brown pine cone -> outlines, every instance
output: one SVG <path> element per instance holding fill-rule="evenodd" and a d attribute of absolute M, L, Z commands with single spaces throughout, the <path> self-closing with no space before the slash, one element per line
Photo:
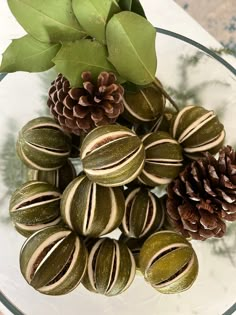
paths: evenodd
<path fill-rule="evenodd" d="M 116 77 L 113 73 L 101 72 L 95 85 L 92 81 L 92 77 L 90 72 L 82 72 L 83 88 L 70 88 L 70 82 L 60 73 L 53 83 L 49 91 L 48 105 L 52 114 L 56 120 L 62 127 L 66 131 L 78 135 L 82 133 L 87 133 L 97 126 L 114 123 L 118 117 L 124 110 L 123 103 L 123 97 L 124 91 L 123 87 L 116 82 Z"/>
<path fill-rule="evenodd" d="M 229 145 L 220 150 L 218 159 L 214 158 L 211 154 L 206 153 L 205 158 L 195 161 L 188 165 L 184 170 L 167 188 L 168 196 L 166 204 L 167 207 L 168 219 L 172 226 L 186 237 L 191 237 L 194 239 L 204 240 L 211 237 L 221 237 L 225 234 L 226 228 L 225 220 L 232 221 L 236 221 L 236 153 Z"/>

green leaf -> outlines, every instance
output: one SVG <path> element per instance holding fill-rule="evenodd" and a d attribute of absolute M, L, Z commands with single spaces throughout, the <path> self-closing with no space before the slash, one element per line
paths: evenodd
<path fill-rule="evenodd" d="M 126 80 L 138 85 L 145 85 L 154 82 L 157 63 L 155 48 L 155 42 L 156 32 L 154 27 L 144 18 L 134 13 L 126 11 L 114 15 L 108 23 L 106 30 L 107 45 L 109 54 L 109 60 L 114 66 L 119 74 Z"/>
<path fill-rule="evenodd" d="M 8 4 L 13 14 L 17 20 L 26 31 L 32 36 L 38 40 L 45 42 L 54 42 L 78 40 L 85 36 L 85 33 L 80 26 L 73 13 L 72 8 L 71 0 L 52 0 L 48 1 L 42 0 L 8 0 Z"/>
<path fill-rule="evenodd" d="M 119 3 L 120 8 L 125 11 L 131 11 L 146 18 L 145 13 L 141 4 L 139 0 L 120 0 Z"/>
<path fill-rule="evenodd" d="M 56 44 L 44 43 L 38 41 L 29 35 L 27 35 L 21 38 L 13 40 L 4 53 L 2 61 L 0 68 L 0 72 L 13 72 L 17 71 L 38 72 L 45 71 L 49 69 L 55 65 L 51 60 L 55 57 L 61 46 L 60 44 Z"/>
<path fill-rule="evenodd" d="M 63 43 L 61 50 L 59 51 L 57 55 L 53 60 L 56 66 L 56 70 L 64 75 L 70 82 L 71 86 L 76 87 L 82 86 L 83 80 L 82 82 L 81 73 L 85 71 L 90 71 L 95 81 L 100 72 L 105 71 L 116 73 L 114 67 L 108 62 L 107 57 L 107 52 L 106 47 L 98 42 L 87 39 L 83 39 L 75 42 L 67 43 Z"/>
<path fill-rule="evenodd" d="M 144 17 L 145 19 L 146 17 L 146 16 L 143 8 L 139 0 L 132 0 L 132 4 L 131 11 Z"/>
<path fill-rule="evenodd" d="M 74 13 L 78 20 L 80 24 L 84 29 L 87 33 L 89 35 L 95 38 L 101 43 L 105 43 L 105 28 L 108 21 L 114 14 L 120 12 L 120 8 L 116 1 L 114 0 L 72 0 L 72 5 Z"/>
<path fill-rule="evenodd" d="M 125 11 L 131 11 L 132 4 L 132 0 L 120 0 L 119 3 L 120 8 Z"/>

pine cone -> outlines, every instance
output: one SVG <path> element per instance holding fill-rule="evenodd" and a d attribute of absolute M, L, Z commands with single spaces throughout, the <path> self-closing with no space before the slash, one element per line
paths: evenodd
<path fill-rule="evenodd" d="M 187 166 L 181 174 L 168 186 L 167 210 L 169 221 L 176 230 L 180 232 L 186 237 L 191 237 L 194 239 L 204 240 L 211 237 L 221 237 L 225 234 L 226 228 L 225 220 L 232 221 L 236 221 L 236 153 L 229 145 L 220 150 L 218 159 L 214 158 L 210 153 L 206 153 L 204 158 L 193 162 Z"/>
<path fill-rule="evenodd" d="M 123 103 L 123 97 L 124 91 L 123 87 L 116 82 L 116 77 L 113 73 L 101 72 L 97 80 L 97 84 L 92 84 L 92 77 L 90 72 L 82 72 L 83 88 L 70 88 L 70 82 L 60 73 L 53 83 L 49 91 L 48 105 L 55 119 L 62 127 L 66 131 L 78 135 L 82 133 L 87 133 L 97 126 L 114 123 L 118 117 L 124 110 Z"/>

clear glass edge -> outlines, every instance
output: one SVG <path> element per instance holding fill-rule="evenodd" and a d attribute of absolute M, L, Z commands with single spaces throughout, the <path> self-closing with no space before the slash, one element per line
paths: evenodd
<path fill-rule="evenodd" d="M 17 315 L 26 315 L 20 311 L 13 303 L 9 301 L 7 297 L 0 291 L 0 301 L 12 314 Z"/>
<path fill-rule="evenodd" d="M 232 74 L 236 76 L 236 69 L 224 59 L 213 51 L 201 44 L 187 37 L 177 33 L 164 29 L 156 27 L 155 28 L 158 33 L 159 33 L 172 37 L 179 39 L 201 50 L 219 62 L 227 68 Z M 4 294 L 0 291 L 0 302 L 10 311 L 15 315 L 26 315 L 20 311 L 15 305 L 10 302 Z M 234 303 L 223 315 L 232 315 L 236 310 L 236 303 Z M 2 81 L 7 74 L 8 73 L 0 73 L 0 81 Z"/>

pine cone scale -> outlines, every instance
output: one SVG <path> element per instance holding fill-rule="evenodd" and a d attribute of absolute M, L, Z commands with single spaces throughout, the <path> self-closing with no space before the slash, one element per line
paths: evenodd
<path fill-rule="evenodd" d="M 224 191 L 224 190 L 217 188 L 216 191 L 218 196 L 219 196 L 228 203 L 232 203 L 235 202 L 236 198 L 233 197 L 232 199 L 228 194 L 227 195 Z"/>
<path fill-rule="evenodd" d="M 87 90 L 90 95 L 93 95 L 94 91 L 94 86 L 91 82 L 87 81 L 83 83 L 83 86 L 85 90 Z"/>
<path fill-rule="evenodd" d="M 198 228 L 197 228 L 196 224 L 194 224 L 186 220 L 182 220 L 183 228 L 186 229 L 191 232 L 197 232 Z"/>
<path fill-rule="evenodd" d="M 63 92 L 67 94 L 68 94 L 68 93 L 70 89 L 70 87 L 69 82 L 63 82 L 62 87 Z"/>
<path fill-rule="evenodd" d="M 73 115 L 74 117 L 83 118 L 87 115 L 88 115 L 89 111 L 86 107 L 82 107 L 84 108 L 78 106 L 74 106 L 73 109 Z"/>
<path fill-rule="evenodd" d="M 58 100 L 57 95 L 57 91 L 56 89 L 53 93 L 52 91 L 51 98 L 52 102 L 56 103 Z"/>
<path fill-rule="evenodd" d="M 233 191 L 236 187 L 236 185 L 232 183 L 232 182 L 227 176 L 223 175 L 220 178 L 220 184 L 226 188 L 230 189 L 228 190 L 229 194 L 232 190 L 233 195 L 234 193 Z"/>
<path fill-rule="evenodd" d="M 75 108 L 76 102 L 67 95 L 64 99 L 63 101 L 63 105 L 70 110 L 73 110 L 74 106 Z"/>
<path fill-rule="evenodd" d="M 212 190 L 210 182 L 207 178 L 206 180 L 203 181 L 205 191 L 210 195 L 213 197 L 216 197 L 217 196 L 215 192 Z"/>
<path fill-rule="evenodd" d="M 67 95 L 68 94 L 64 92 L 63 89 L 61 89 L 57 91 L 57 98 L 61 100 L 61 99 L 65 99 L 65 98 Z"/>
<path fill-rule="evenodd" d="M 56 87 L 55 86 L 51 86 L 49 90 L 49 94 L 51 95 L 52 94 L 56 91 Z"/>
<path fill-rule="evenodd" d="M 64 128 L 65 126 L 65 119 L 66 121 L 65 117 L 61 116 L 58 116 L 58 120 L 61 126 L 62 125 Z"/>
<path fill-rule="evenodd" d="M 79 99 L 83 94 L 81 90 L 82 89 L 73 88 L 69 90 L 68 94 L 70 98 L 76 101 L 79 100 Z"/>
<path fill-rule="evenodd" d="M 224 219 L 228 221 L 231 221 L 232 222 L 236 220 L 236 213 L 229 213 L 231 214 L 226 213 L 224 216 Z"/>
<path fill-rule="evenodd" d="M 86 132 L 86 130 L 87 130 L 89 129 L 91 125 L 91 121 L 89 120 L 77 119 L 76 122 L 77 127 L 82 130 Z"/>
<path fill-rule="evenodd" d="M 104 92 L 108 95 L 112 94 L 113 93 L 118 91 L 119 94 L 118 87 L 116 84 L 112 84 L 106 87 Z"/>
<path fill-rule="evenodd" d="M 208 230 L 213 230 L 217 228 L 218 224 L 217 219 L 214 215 L 213 213 L 210 213 L 200 209 L 199 211 L 200 215 L 200 222 L 203 227 Z"/>
<path fill-rule="evenodd" d="M 71 119 L 66 118 L 65 120 L 65 124 L 69 127 L 72 128 L 76 127 L 75 122 Z"/>
<path fill-rule="evenodd" d="M 213 237 L 217 235 L 218 233 L 218 229 L 217 231 L 213 231 L 205 229 L 201 229 L 203 228 L 199 229 L 199 233 L 200 239 L 203 239 L 201 240 Z"/>
<path fill-rule="evenodd" d="M 58 115 L 63 115 L 63 110 L 64 108 L 62 103 L 61 102 L 57 102 L 55 105 L 54 110 L 57 114 Z"/>
<path fill-rule="evenodd" d="M 69 108 L 63 107 L 63 117 L 64 115 L 67 119 L 72 120 L 73 120 L 73 112 L 70 111 L 72 110 L 67 109 Z"/>
<path fill-rule="evenodd" d="M 78 104 L 82 106 L 85 106 L 86 107 L 91 105 L 91 103 L 88 98 L 88 96 L 81 96 L 78 101 Z"/>
<path fill-rule="evenodd" d="M 103 102 L 105 103 L 101 106 L 106 113 L 110 114 L 114 113 L 115 107 L 114 105 L 114 107 L 108 102 Z"/>

